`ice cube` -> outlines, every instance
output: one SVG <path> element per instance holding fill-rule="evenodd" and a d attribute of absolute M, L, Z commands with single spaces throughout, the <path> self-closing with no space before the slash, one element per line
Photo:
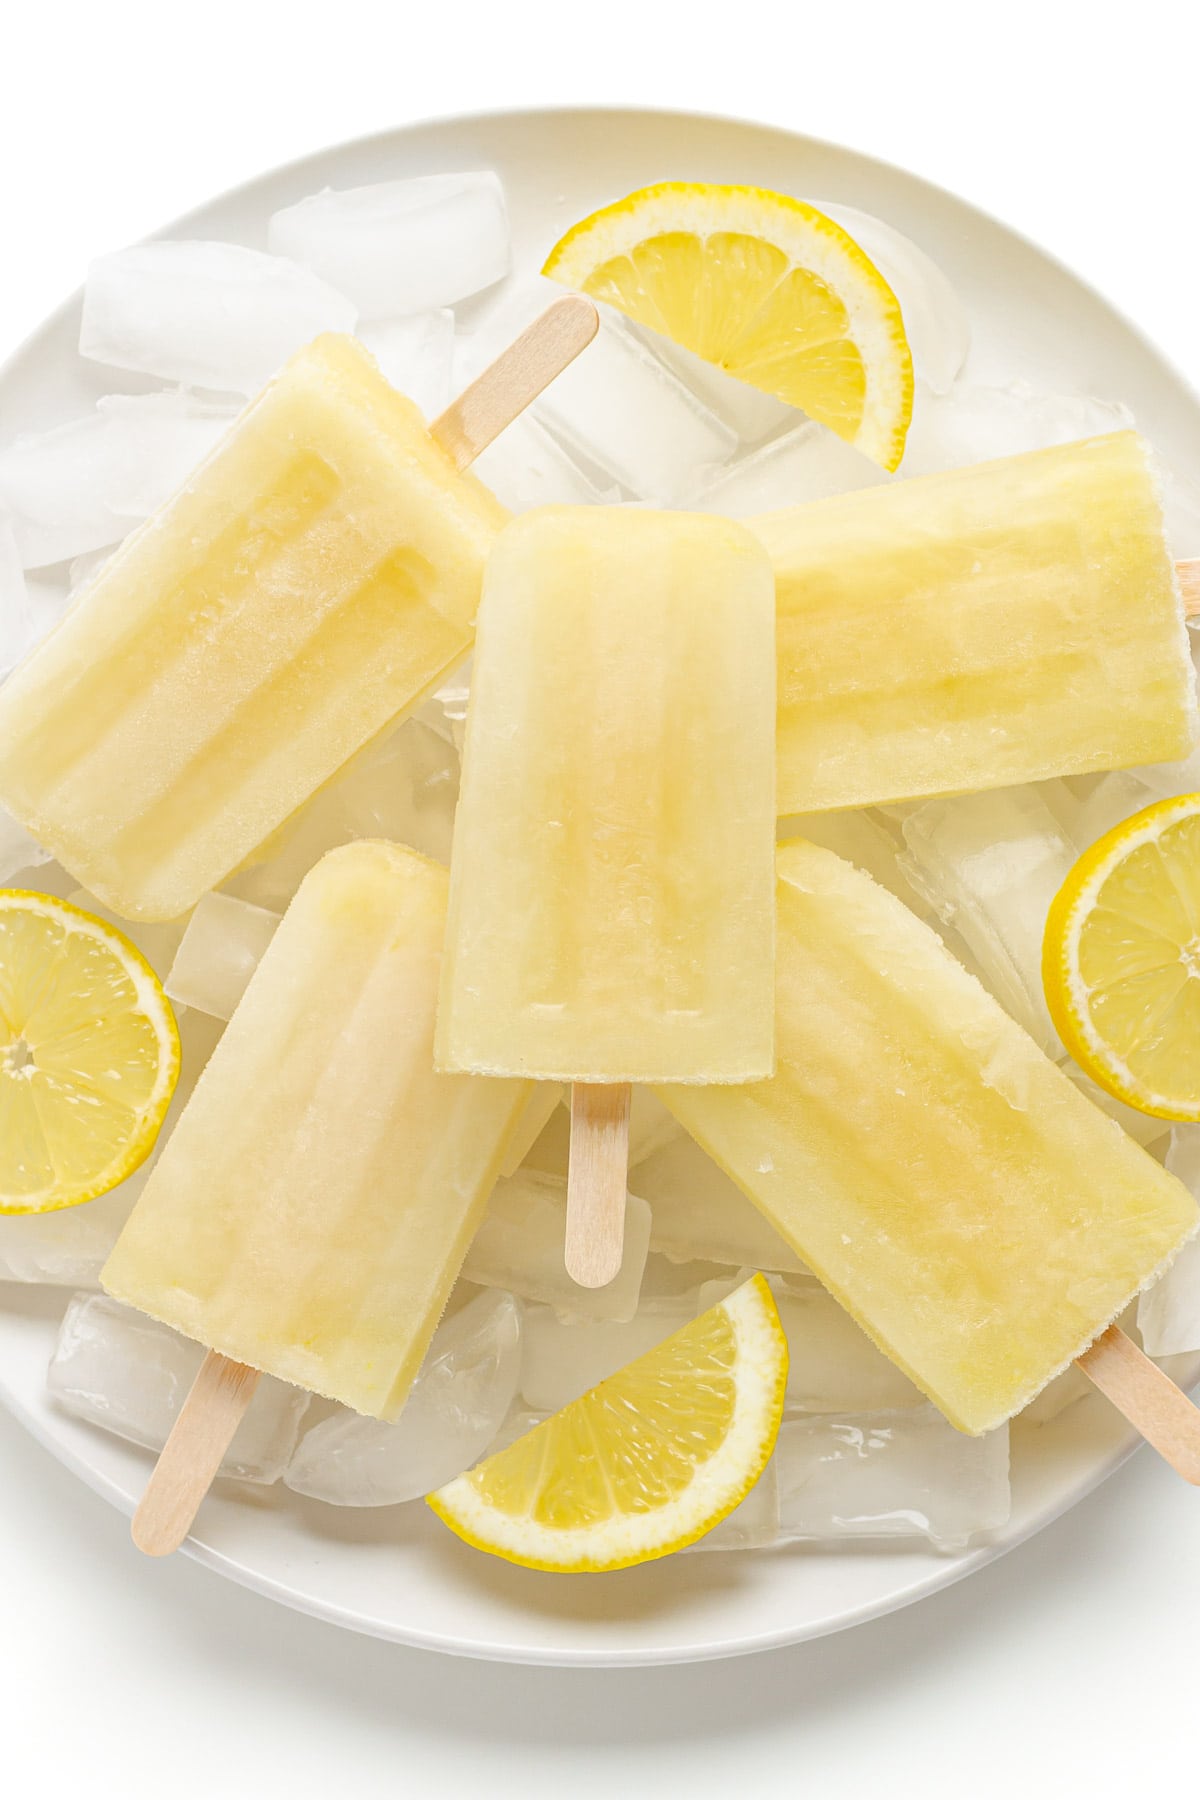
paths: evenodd
<path fill-rule="evenodd" d="M 227 407 L 173 391 L 134 396 L 114 395 L 100 399 L 94 412 L 37 434 L 22 437 L 0 451 L 0 503 L 9 514 L 24 566 L 40 567 L 113 545 L 125 537 L 132 526 L 167 500 L 226 431 L 234 413 Z"/>
<path fill-rule="evenodd" d="M 1085 852 L 1101 837 L 1151 803 L 1155 796 L 1138 771 L 1119 771 L 1070 778 L 1038 784 L 1048 805 L 1078 852 Z"/>
<path fill-rule="evenodd" d="M 1073 1365 L 1048 1384 L 1020 1414 L 1019 1419 L 1022 1425 L 1043 1426 L 1054 1421 L 1066 1410 L 1096 1390 L 1081 1370 Z"/>
<path fill-rule="evenodd" d="M 494 171 L 472 171 L 419 176 L 339 191 L 327 189 L 273 214 L 267 227 L 270 250 L 308 266 L 353 300 L 365 320 L 417 314 L 449 306 L 502 280 L 511 266 L 510 238 L 503 188 Z"/>
<path fill-rule="evenodd" d="M 541 1135 L 553 1114 L 562 1102 L 564 1090 L 561 1084 L 552 1082 L 534 1083 L 532 1093 L 510 1139 L 499 1173 L 506 1177 L 515 1174 Z"/>
<path fill-rule="evenodd" d="M 78 1295 L 69 1304 L 48 1373 L 48 1389 L 57 1404 L 72 1415 L 151 1450 L 160 1451 L 206 1355 L 203 1347 L 139 1312 L 102 1295 Z M 261 1376 L 247 1411 L 220 1466 L 220 1474 L 267 1486 L 280 1478 L 293 1454 L 309 1395 L 269 1376 Z"/>
<path fill-rule="evenodd" d="M 639 1308 L 636 1316 L 623 1322 L 562 1323 L 549 1306 L 532 1306 L 527 1309 L 520 1377 L 520 1395 L 529 1407 L 547 1413 L 554 1413 L 654 1348 L 697 1316 L 696 1296 L 687 1294 Z"/>
<path fill-rule="evenodd" d="M 454 337 L 454 315 L 444 308 L 407 317 L 368 322 L 359 326 L 357 336 L 375 359 L 384 377 L 418 406 L 427 420 L 432 420 L 446 408 L 451 402 Z"/>
<path fill-rule="evenodd" d="M 471 662 L 469 657 L 438 689 L 419 705 L 413 716 L 455 748 L 460 758 L 465 740 L 465 724 L 470 692 Z"/>
<path fill-rule="evenodd" d="M 554 1109 L 543 1129 L 522 1160 L 522 1169 L 565 1179 L 569 1171 L 570 1118 L 569 1107 L 563 1105 Z"/>
<path fill-rule="evenodd" d="M 686 1548 L 693 1553 L 765 1549 L 778 1542 L 780 1522 L 780 1499 L 775 1462 L 772 1456 L 755 1484 L 740 1504 L 706 1535 Z"/>
<path fill-rule="evenodd" d="M 331 783 L 321 790 L 256 851 L 252 859 L 223 885 L 226 892 L 272 912 L 283 913 L 307 872 L 329 849 L 356 838 L 384 836 L 448 863 L 458 789 L 459 758 L 453 746 L 421 720 L 409 719 L 355 757 Z"/>
<path fill-rule="evenodd" d="M 223 893 L 209 893 L 201 899 L 192 913 L 165 985 L 169 998 L 223 1021 L 230 1019 L 279 924 L 279 915 Z"/>
<path fill-rule="evenodd" d="M 204 241 L 165 241 L 134 246 L 97 259 L 88 271 L 79 347 L 83 357 L 189 386 L 245 395 L 255 393 L 293 353 L 323 332 L 352 332 L 358 313 L 352 301 L 296 262 L 239 245 Z"/>
<path fill-rule="evenodd" d="M 481 1293 L 439 1326 L 398 1420 L 390 1423 L 356 1414 L 343 1406 L 303 1436 L 284 1478 L 287 1486 L 295 1491 L 339 1506 L 369 1507 L 401 1503 L 425 1495 L 473 1466 L 487 1451 L 515 1399 L 522 1356 L 521 1308 L 511 1293 Z"/>
<path fill-rule="evenodd" d="M 819 200 L 812 203 L 843 226 L 878 270 L 899 301 L 916 376 L 936 393 L 946 393 L 952 386 L 965 361 L 971 341 L 967 312 L 949 279 L 924 250 L 885 221 L 851 207 Z"/>
<path fill-rule="evenodd" d="M 1072 1082 L 1097 1108 L 1119 1124 L 1126 1134 L 1144 1147 L 1158 1144 L 1170 1130 L 1169 1122 L 1129 1106 L 1097 1085 L 1069 1056 L 1060 1059 L 1059 1066 Z"/>
<path fill-rule="evenodd" d="M 640 1163 L 632 1178 L 634 1191 L 649 1203 L 651 1211 L 650 1247 L 678 1261 L 703 1260 L 729 1265 L 767 1270 L 800 1271 L 804 1265 L 763 1216 L 690 1137 L 681 1134 Z"/>
<path fill-rule="evenodd" d="M 1173 557 L 1178 560 L 1200 558 L 1200 486 L 1160 460 L 1158 469 L 1166 535 Z"/>
<path fill-rule="evenodd" d="M 997 1530 L 1007 1521 L 1010 1509 L 1008 1432 L 1005 1427 L 976 1438 L 957 1432 L 933 1406 L 925 1404 L 905 1410 L 789 1417 L 781 1427 L 774 1458 L 780 1494 L 780 1536 L 783 1541 L 926 1537 L 943 1549 L 960 1548 L 978 1534 Z"/>
<path fill-rule="evenodd" d="M 161 979 L 165 979 L 170 970 L 187 926 L 187 917 L 164 922 L 131 921 L 114 913 L 86 889 L 75 888 L 65 896 L 69 903 L 113 926 L 135 945 Z"/>
<path fill-rule="evenodd" d="M 632 1196 L 627 1199 L 623 1259 L 619 1273 L 608 1286 L 594 1290 L 579 1287 L 565 1274 L 564 1257 L 566 1210 L 566 1179 L 524 1169 L 498 1182 L 489 1202 L 487 1213 L 462 1266 L 463 1277 L 482 1286 L 506 1289 L 528 1300 L 549 1305 L 562 1316 L 586 1321 L 628 1321 L 636 1311 L 650 1233 L 650 1211 L 645 1202 Z"/>
<path fill-rule="evenodd" d="M 817 1282 L 786 1285 L 774 1279 L 771 1285 L 789 1347 L 787 1405 L 800 1411 L 826 1413 L 861 1413 L 908 1408 L 924 1403 L 918 1389 L 871 1341 L 854 1320 Z M 700 1296 L 701 1309 L 720 1297 L 708 1288 Z"/>
<path fill-rule="evenodd" d="M 682 1134 L 682 1129 L 669 1111 L 649 1088 L 635 1085 L 632 1091 L 629 1132 L 629 1148 L 628 1165 L 632 1169 Z"/>
<path fill-rule="evenodd" d="M 1123 404 L 1085 395 L 1055 394 L 1037 390 L 1021 379 L 1006 386 L 992 387 L 960 383 L 941 396 L 919 384 L 900 474 L 909 477 L 1004 457 L 1134 426 L 1133 414 Z"/>
<path fill-rule="evenodd" d="M 886 482 L 890 478 L 873 462 L 826 427 L 807 420 L 780 437 L 722 467 L 703 471 L 696 492 L 688 503 L 696 509 L 740 518 L 769 512 Z"/>
<path fill-rule="evenodd" d="M 1200 791 L 1200 747 L 1186 758 L 1173 762 L 1139 765 L 1132 773 L 1136 779 L 1147 791 L 1142 804 L 1152 804 L 1156 799 L 1176 797 Z"/>
<path fill-rule="evenodd" d="M 902 826 L 907 852 L 900 863 L 908 879 L 941 919 L 960 933 L 996 999 L 1052 1058 L 1064 1054 L 1046 1005 L 1041 972 L 1042 944 L 1048 908 L 1076 860 L 1074 849 L 1035 786 L 1027 786 L 926 802 L 905 816 Z"/>
<path fill-rule="evenodd" d="M 28 592 L 14 528 L 7 518 L 0 517 L 0 679 L 23 659 L 36 641 Z"/>
<path fill-rule="evenodd" d="M 475 461 L 471 469 L 512 513 L 520 513 L 547 504 L 594 505 L 618 500 L 621 492 L 598 476 L 594 478 L 536 417 L 527 412 L 513 421 Z"/>
<path fill-rule="evenodd" d="M 672 1301 L 684 1296 L 695 1303 L 697 1312 L 702 1309 L 700 1303 L 701 1290 L 712 1284 L 720 1284 L 721 1297 L 731 1292 L 754 1272 L 702 1260 L 679 1262 L 657 1252 L 650 1252 L 643 1275 L 639 1307 L 651 1308 L 663 1301 Z"/>
<path fill-rule="evenodd" d="M 649 352 L 667 364 L 687 388 L 734 431 L 741 443 L 753 445 L 800 422 L 804 415 L 784 401 L 736 377 L 666 337 L 632 321 L 629 328 Z"/>
<path fill-rule="evenodd" d="M 7 813 L 0 809 L 0 886 L 11 885 L 15 876 L 26 870 L 32 870 L 51 861 L 50 853 L 41 847 L 27 830 Z"/>
<path fill-rule="evenodd" d="M 1139 1298 L 1137 1321 L 1145 1353 L 1155 1358 L 1200 1350 L 1200 1239 L 1194 1238 L 1180 1251 L 1166 1273 Z M 1175 1127 L 1165 1166 L 1181 1180 L 1200 1201 L 1200 1126 L 1182 1125 Z"/>
<path fill-rule="evenodd" d="M 658 357 L 650 352 L 619 313 L 602 306 L 600 328 L 594 341 L 549 387 L 531 410 L 585 465 L 591 463 L 634 497 L 665 505 L 693 493 L 710 465 L 724 463 L 737 447 L 737 435 L 701 402 Z M 458 379 L 461 386 L 478 374 L 514 336 L 563 294 L 557 283 L 535 277 L 511 289 L 475 331 L 458 340 Z"/>
<path fill-rule="evenodd" d="M 0 1216 L 0 1280 L 80 1288 L 97 1287 L 99 1274 L 149 1175 L 149 1162 L 108 1193 L 84 1204 L 42 1214 Z"/>

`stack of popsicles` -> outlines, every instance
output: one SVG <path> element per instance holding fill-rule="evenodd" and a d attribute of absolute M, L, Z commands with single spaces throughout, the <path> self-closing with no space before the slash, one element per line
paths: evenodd
<path fill-rule="evenodd" d="M 329 854 L 303 883 L 105 1268 L 107 1290 L 204 1343 L 213 1354 L 159 1468 L 173 1503 L 143 1512 L 138 1541 L 166 1550 L 185 1532 L 215 1462 L 193 1457 L 199 1413 L 231 1370 L 246 1390 L 263 1369 L 383 1418 L 400 1410 L 536 1079 L 575 1088 L 568 1267 L 598 1284 L 619 1264 L 629 1083 L 648 1082 L 883 1348 L 964 1432 L 996 1426 L 1099 1338 L 1198 1225 L 1187 1191 L 1092 1107 L 901 905 L 833 854 L 797 843 L 774 858 L 776 807 L 800 813 L 1183 756 L 1198 724 L 1181 600 L 1142 443 L 1131 432 L 796 509 L 741 527 L 709 516 L 552 507 L 514 523 L 461 465 L 587 338 L 586 303 L 568 302 L 535 378 L 505 397 L 502 376 L 430 430 L 347 341 L 323 339 L 297 357 L 167 510 L 137 535 L 0 695 L 0 799 L 93 891 L 130 918 L 181 913 L 476 644 L 463 785 L 450 874 L 401 847 L 368 842 Z"/>

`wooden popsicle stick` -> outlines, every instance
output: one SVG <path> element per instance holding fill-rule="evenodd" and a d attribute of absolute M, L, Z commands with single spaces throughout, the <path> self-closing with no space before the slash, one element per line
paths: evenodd
<path fill-rule="evenodd" d="M 177 1419 L 134 1516 L 132 1534 L 135 1545 L 147 1555 L 169 1555 L 183 1543 L 255 1389 L 259 1372 L 210 1350 Z M 598 310 L 585 296 L 569 293 L 546 309 L 430 426 L 430 432 L 461 472 L 588 346 L 598 328 Z M 609 1274 L 601 1274 L 589 1285 L 604 1285 L 620 1266 L 624 1211 L 624 1162 L 627 1158 L 628 1093 L 626 1089 L 626 1156 L 622 1163 L 621 1207 L 616 1238 L 616 1263 Z"/>
<path fill-rule="evenodd" d="M 582 294 L 568 294 L 548 307 L 430 426 L 430 432 L 462 472 L 590 343 L 599 326 L 597 307 Z"/>
<path fill-rule="evenodd" d="M 1117 1325 L 1110 1326 L 1077 1360 L 1077 1366 L 1140 1433 L 1165 1461 L 1189 1483 L 1200 1486 L 1200 1411 L 1181 1388 L 1159 1369 Z"/>
<path fill-rule="evenodd" d="M 1200 559 L 1190 559 L 1176 563 L 1175 567 L 1183 598 L 1185 617 L 1190 618 L 1200 616 Z"/>
<path fill-rule="evenodd" d="M 579 1286 L 595 1289 L 608 1285 L 620 1271 L 623 1255 L 629 1148 L 629 1123 L 632 1090 L 630 1084 L 576 1084 L 572 1085 L 565 1255 L 566 1271 Z"/>
<path fill-rule="evenodd" d="M 133 1518 L 132 1535 L 136 1547 L 150 1557 L 172 1554 L 184 1541 L 253 1396 L 260 1376 L 257 1370 L 209 1351 L 170 1433 Z"/>

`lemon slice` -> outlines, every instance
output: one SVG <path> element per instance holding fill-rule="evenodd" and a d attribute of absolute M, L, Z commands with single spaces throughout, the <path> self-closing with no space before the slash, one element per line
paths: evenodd
<path fill-rule="evenodd" d="M 715 1307 L 513 1444 L 432 1495 L 428 1503 L 453 1531 L 476 1547 L 524 1566 L 558 1572 L 596 1572 L 625 1567 L 667 1555 L 701 1538 L 739 1503 L 758 1479 L 774 1447 L 782 1412 L 787 1370 L 787 1344 L 769 1287 L 759 1274 Z"/>
<path fill-rule="evenodd" d="M 42 893 L 0 890 L 0 1213 L 40 1213 L 75 1205 L 104 1194 L 140 1165 L 155 1141 L 178 1077 L 180 1052 L 176 1024 L 158 979 L 135 947 L 113 927 L 59 899 Z"/>
<path fill-rule="evenodd" d="M 1173 1120 L 1200 1121 L 1200 793 L 1159 802 L 1122 823 L 1090 849 L 1075 866 L 1050 909 L 1044 941 L 1043 974 L 1049 1011 L 1064 1042 L 1079 1065 L 1109 1092 L 1143 1112 Z"/>
<path fill-rule="evenodd" d="M 897 299 L 875 266 L 842 227 L 808 203 L 755 187 L 666 182 L 640 190 L 580 221 L 553 247 L 542 273 L 608 303 L 730 374 L 805 411 L 889 471 L 900 463 L 913 407 L 912 360 Z"/>

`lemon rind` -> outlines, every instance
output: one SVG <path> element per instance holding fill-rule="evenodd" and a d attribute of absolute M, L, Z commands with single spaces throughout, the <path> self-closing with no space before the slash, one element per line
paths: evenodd
<path fill-rule="evenodd" d="M 1160 800 L 1113 829 L 1081 856 L 1049 908 L 1043 944 L 1043 983 L 1051 1019 L 1071 1056 L 1105 1091 L 1136 1110 L 1172 1122 L 1200 1122 L 1200 1096 L 1190 1105 L 1148 1089 L 1091 1024 L 1087 987 L 1077 961 L 1082 921 L 1093 910 L 1105 881 L 1128 855 L 1146 843 L 1156 842 L 1167 827 L 1200 811 L 1200 792 Z"/>
<path fill-rule="evenodd" d="M 426 1504 L 458 1536 L 473 1547 L 523 1567 L 554 1573 L 603 1573 L 662 1558 L 695 1543 L 729 1515 L 755 1485 L 772 1453 L 782 1416 L 787 1376 L 787 1344 L 774 1301 L 763 1275 L 757 1274 L 719 1304 L 733 1327 L 744 1378 L 736 1383 L 734 1413 L 727 1433 L 716 1453 L 698 1468 L 687 1489 L 653 1512 L 613 1515 L 599 1526 L 555 1528 L 495 1510 L 482 1498 L 466 1473 L 429 1496 Z"/>
<path fill-rule="evenodd" d="M 851 338 L 862 356 L 867 381 L 862 426 L 849 442 L 891 473 L 902 458 L 913 407 L 914 383 L 911 352 L 898 299 L 882 274 L 845 228 L 807 201 L 756 186 L 663 182 L 646 186 L 591 214 L 569 229 L 550 252 L 541 270 L 545 276 L 586 292 L 587 277 L 599 263 L 627 253 L 647 237 L 664 230 L 739 230 L 762 238 L 764 212 L 773 212 L 785 228 L 770 240 L 792 255 L 793 265 L 811 268 L 832 286 L 848 312 Z M 808 252 L 815 244 L 825 252 L 824 258 L 798 257 L 794 241 L 801 222 Z M 689 215 L 681 222 L 680 201 L 686 201 Z"/>
<path fill-rule="evenodd" d="M 103 1196 L 132 1175 L 146 1161 L 158 1138 L 178 1080 L 181 1063 L 181 1049 L 177 1023 L 158 976 L 137 946 L 118 928 L 66 900 L 34 890 L 0 888 L 0 911 L 13 910 L 38 913 L 60 921 L 67 917 L 74 931 L 97 940 L 110 949 L 133 983 L 139 1008 L 153 1025 L 160 1052 L 158 1070 L 153 1090 L 142 1108 L 139 1124 L 118 1155 L 82 1189 L 65 1189 L 58 1184 L 33 1196 L 9 1197 L 0 1190 L 0 1216 L 33 1216 L 71 1209 Z"/>

